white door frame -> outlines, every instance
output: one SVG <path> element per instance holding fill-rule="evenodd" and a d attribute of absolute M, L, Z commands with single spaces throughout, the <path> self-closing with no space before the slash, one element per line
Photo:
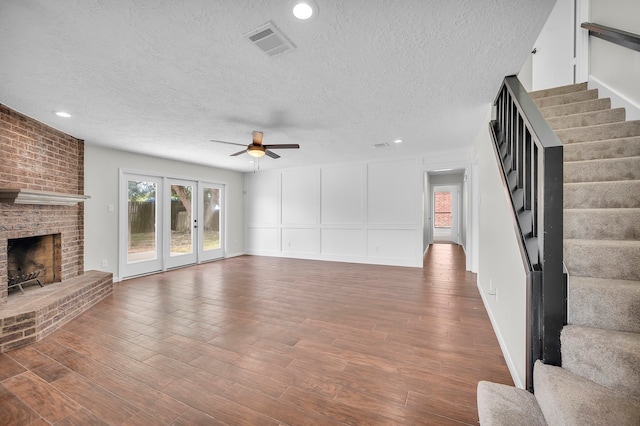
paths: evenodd
<path fill-rule="evenodd" d="M 460 214 L 460 202 L 461 184 L 434 184 L 431 188 L 431 198 L 432 202 L 431 211 L 433 220 L 431 222 L 431 228 L 432 240 L 435 240 L 436 235 L 435 220 L 435 203 L 432 201 L 435 200 L 435 192 L 451 192 L 451 225 L 446 239 L 456 244 L 460 244 L 460 225 L 461 221 Z"/>
<path fill-rule="evenodd" d="M 141 173 L 125 172 L 121 170 L 120 174 L 119 215 L 119 269 L 121 278 L 126 278 L 160 271 L 164 269 L 164 264 L 162 255 L 164 242 L 163 211 L 162 207 L 163 203 L 164 191 L 163 179 L 160 177 Z M 129 200 L 128 182 L 133 179 L 141 181 L 147 181 L 156 183 L 155 208 L 156 213 L 155 224 L 155 236 L 156 240 L 155 245 L 156 250 L 154 259 L 128 263 L 128 242 L 129 238 L 128 233 L 129 229 L 128 224 Z"/>
<path fill-rule="evenodd" d="M 590 21 L 590 0 L 575 0 L 575 15 L 576 19 L 575 26 L 575 58 L 576 62 L 575 71 L 575 82 L 578 83 L 587 82 L 589 79 L 589 34 L 588 30 L 581 28 L 581 23 Z"/>
<path fill-rule="evenodd" d="M 225 254 L 225 234 L 226 190 L 226 186 L 223 184 L 210 182 L 198 181 L 198 202 L 200 206 L 198 209 L 197 223 L 198 245 L 198 263 L 224 258 Z M 214 188 L 220 190 L 220 196 L 219 201 L 220 205 L 218 210 L 219 214 L 219 249 L 204 251 L 204 244 L 205 240 L 204 235 L 205 226 L 204 217 L 204 192 L 205 188 Z"/>
<path fill-rule="evenodd" d="M 225 257 L 226 233 L 226 224 L 225 219 L 227 202 L 226 197 L 226 184 L 200 180 L 187 177 L 164 176 L 158 173 L 139 171 L 120 168 L 119 173 L 119 217 L 118 268 L 121 279 L 127 279 L 142 275 L 165 271 L 170 268 L 195 264 Z M 192 228 L 194 236 L 194 254 L 188 259 L 180 255 L 181 261 L 172 262 L 170 258 L 170 237 L 166 229 L 170 229 L 170 203 L 165 203 L 164 199 L 170 197 L 163 192 L 175 182 L 184 182 L 194 185 L 193 208 L 192 215 L 196 215 L 198 224 L 203 222 L 203 213 L 199 207 L 201 188 L 210 187 L 220 188 L 220 248 L 212 251 L 205 252 L 201 247 L 199 242 L 203 241 L 203 227 L 198 226 L 196 231 L 192 218 Z M 128 189 L 127 182 L 131 178 L 156 182 L 156 258 L 152 262 L 142 262 L 132 265 L 127 263 L 128 246 Z"/>
<path fill-rule="evenodd" d="M 464 221 L 466 231 L 465 234 L 465 240 L 461 242 L 465 252 L 466 258 L 466 270 L 476 272 L 478 268 L 478 252 L 479 248 L 478 239 L 478 210 L 477 206 L 478 202 L 478 176 L 477 165 L 472 165 L 470 161 L 443 160 L 422 165 L 420 168 L 420 179 L 424 182 L 424 174 L 431 172 L 435 172 L 443 169 L 460 170 L 464 170 L 464 184 L 466 189 L 464 202 L 466 214 L 460 219 Z M 429 199 L 431 197 L 430 188 L 419 185 L 421 193 L 419 196 Z M 423 238 L 425 234 L 424 227 L 431 225 L 425 221 L 423 209 L 426 207 L 420 204 L 420 214 L 422 214 Z M 421 239 L 422 246 L 420 248 L 422 251 L 425 240 Z M 462 190 L 460 194 L 460 197 L 464 196 Z"/>
<path fill-rule="evenodd" d="M 429 246 L 433 243 L 432 220 L 433 213 L 432 210 L 432 198 L 430 188 L 428 172 L 424 171 L 422 173 L 422 183 L 423 217 L 423 257 L 426 253 Z"/>

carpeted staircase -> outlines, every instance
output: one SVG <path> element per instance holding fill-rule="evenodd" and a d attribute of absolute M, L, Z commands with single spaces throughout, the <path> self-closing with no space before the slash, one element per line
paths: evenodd
<path fill-rule="evenodd" d="M 481 381 L 478 386 L 478 410 L 481 425 L 640 425 L 640 121 L 625 121 L 625 109 L 611 109 L 610 99 L 598 99 L 597 90 L 587 90 L 587 83 L 534 92 L 530 95 L 564 146 L 564 262 L 569 272 L 568 297 L 568 324 L 563 328 L 561 338 L 562 368 L 536 363 L 534 370 L 535 396 L 522 389 Z"/>

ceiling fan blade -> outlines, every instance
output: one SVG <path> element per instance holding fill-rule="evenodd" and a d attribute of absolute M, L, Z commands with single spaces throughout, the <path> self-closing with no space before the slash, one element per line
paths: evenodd
<path fill-rule="evenodd" d="M 254 131 L 252 132 L 253 140 L 253 144 L 256 145 L 262 145 L 263 133 L 264 132 Z"/>
<path fill-rule="evenodd" d="M 265 150 L 265 154 L 272 158 L 276 159 L 281 157 L 279 155 L 273 152 L 266 149 Z"/>
<path fill-rule="evenodd" d="M 247 152 L 247 151 L 248 150 L 244 149 L 240 151 L 232 154 L 229 156 L 238 156 Z"/>
<path fill-rule="evenodd" d="M 263 145 L 265 149 L 298 149 L 300 148 L 299 144 L 277 144 L 273 145 Z"/>
<path fill-rule="evenodd" d="M 232 145 L 242 146 L 246 146 L 246 144 L 235 143 L 226 141 L 216 140 L 209 140 L 212 142 L 227 144 Z"/>

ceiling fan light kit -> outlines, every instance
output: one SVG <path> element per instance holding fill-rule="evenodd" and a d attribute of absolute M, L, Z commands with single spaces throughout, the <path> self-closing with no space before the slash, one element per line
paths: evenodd
<path fill-rule="evenodd" d="M 264 148 L 259 146 L 250 145 L 247 149 L 247 153 L 251 156 L 255 158 L 259 158 L 265 155 Z"/>
<path fill-rule="evenodd" d="M 272 151 L 272 149 L 298 149 L 300 148 L 299 144 L 275 144 L 263 145 L 262 141 L 263 139 L 263 132 L 257 131 L 252 131 L 252 143 L 246 146 L 246 148 L 229 156 L 236 156 L 247 153 L 252 157 L 257 159 L 266 155 L 274 159 L 280 158 L 280 156 Z M 237 143 L 212 139 L 211 142 L 233 145 L 244 146 L 246 145 Z"/>

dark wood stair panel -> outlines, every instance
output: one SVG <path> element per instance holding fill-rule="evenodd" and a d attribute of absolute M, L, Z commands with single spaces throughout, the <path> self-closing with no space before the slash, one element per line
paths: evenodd
<path fill-rule="evenodd" d="M 464 251 L 456 244 L 432 245 L 424 259 L 424 269 L 244 256 L 129 280 L 116 286 L 113 294 L 48 337 L 32 345 L 0 355 L 0 370 L 15 390 L 20 374 L 29 374 L 44 391 L 38 394 L 64 395 L 69 405 L 46 408 L 50 402 L 20 393 L 24 401 L 0 384 L 0 424 L 31 423 L 49 409 L 53 417 L 43 419 L 52 424 L 65 407 L 66 421 L 79 424 L 164 424 L 198 422 L 209 424 L 338 424 L 348 417 L 352 423 L 445 424 L 477 424 L 475 392 L 478 379 L 513 384 L 476 285 L 476 275 L 465 271 Z"/>

